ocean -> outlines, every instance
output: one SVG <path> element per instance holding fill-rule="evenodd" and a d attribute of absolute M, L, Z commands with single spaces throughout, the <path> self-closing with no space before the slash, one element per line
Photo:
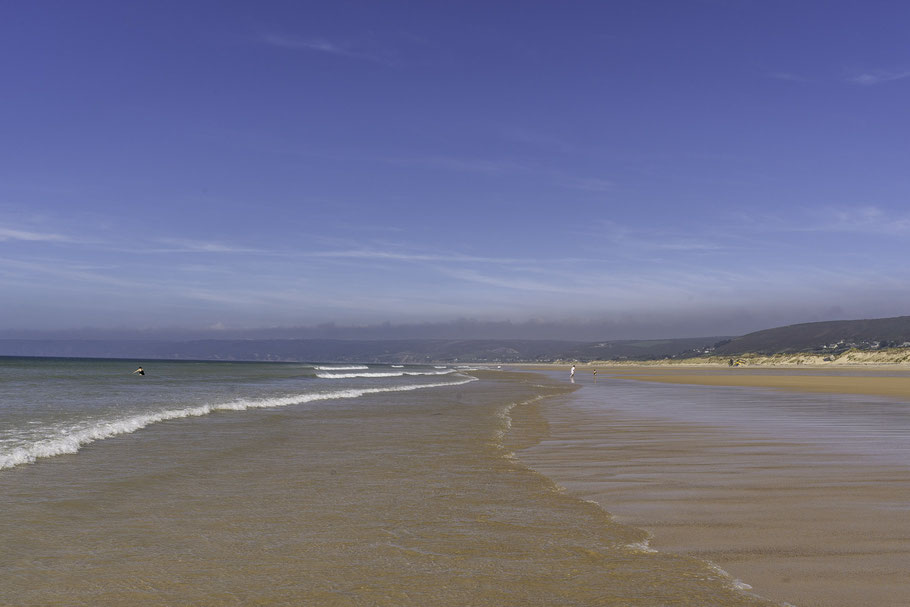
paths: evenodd
<path fill-rule="evenodd" d="M 780 605 L 751 594 L 746 587 L 705 560 L 655 551 L 643 530 L 617 522 L 598 504 L 567 494 L 554 481 L 524 464 L 515 454 L 540 442 L 549 432 L 541 407 L 569 403 L 576 388 L 560 377 L 434 366 L 142 361 L 146 376 L 131 374 L 141 361 L 4 358 L 0 366 L 0 605 L 326 605 L 330 606 L 469 605 L 749 606 Z"/>
<path fill-rule="evenodd" d="M 330 400 L 357 398 L 377 393 L 405 391 L 463 383 L 472 379 L 462 375 L 454 376 L 456 369 L 440 366 L 330 365 L 200 362 L 154 362 L 145 375 L 135 374 L 136 364 L 123 360 L 0 358 L 0 469 L 32 462 L 40 458 L 72 453 L 95 441 L 133 432 L 152 424 L 174 419 L 261 408 L 270 408 Z"/>

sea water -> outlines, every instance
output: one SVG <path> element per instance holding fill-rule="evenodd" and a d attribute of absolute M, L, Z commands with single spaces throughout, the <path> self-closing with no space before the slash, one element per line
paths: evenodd
<path fill-rule="evenodd" d="M 712 425 L 732 435 L 743 434 L 766 437 L 773 440 L 799 442 L 833 454 L 840 454 L 850 461 L 863 461 L 906 466 L 910 460 L 910 403 L 897 399 L 871 395 L 804 392 L 791 392 L 766 388 L 687 385 L 617 379 L 604 376 L 597 381 L 585 378 L 586 388 L 579 396 L 575 406 L 633 418 L 692 424 Z"/>
<path fill-rule="evenodd" d="M 362 397 L 371 394 L 456 385 L 471 380 L 453 368 L 433 366 L 410 366 L 406 369 L 382 365 L 245 363 L 157 361 L 146 365 L 145 375 L 135 374 L 136 362 L 120 360 L 16 358 L 0 357 L 0 469 L 36 461 L 41 458 L 73 453 L 92 442 L 135 431 L 163 421 L 230 411 L 298 405 L 310 402 Z"/>
<path fill-rule="evenodd" d="M 493 606 L 562 605 L 755 607 L 774 604 L 744 592 L 735 581 L 701 560 L 649 550 L 643 530 L 615 523 L 601 507 L 563 493 L 551 480 L 524 465 L 513 453 L 541 440 L 549 432 L 538 406 L 570 398 L 571 384 L 537 375 L 422 366 L 5 359 L 1 370 L 5 467 L 0 479 L 0 605 L 311 605 L 326 606 L 477 605 Z M 142 362 L 146 376 L 131 373 Z"/>

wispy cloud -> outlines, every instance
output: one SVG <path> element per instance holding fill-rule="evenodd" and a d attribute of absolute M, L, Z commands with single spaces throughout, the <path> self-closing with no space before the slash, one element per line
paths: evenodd
<path fill-rule="evenodd" d="M 595 178 L 575 178 L 577 179 L 565 180 L 560 183 L 567 188 L 591 192 L 608 192 L 614 190 L 615 187 L 613 182 L 605 179 Z"/>
<path fill-rule="evenodd" d="M 364 50 L 349 44 L 332 41 L 322 38 L 308 38 L 291 36 L 275 33 L 269 33 L 262 36 L 262 41 L 266 44 L 280 49 L 306 51 L 321 53 L 343 57 L 351 59 L 367 61 L 392 67 L 398 63 L 391 53 L 385 52 Z"/>
<path fill-rule="evenodd" d="M 174 239 L 166 238 L 158 241 L 168 247 L 145 251 L 151 253 L 202 253 L 225 254 L 270 254 L 271 252 L 266 250 L 246 247 L 242 247 L 215 242 L 180 239 Z"/>
<path fill-rule="evenodd" d="M 655 242 L 650 244 L 655 249 L 671 251 L 688 251 L 692 252 L 699 251 L 719 251 L 724 250 L 728 247 L 723 246 L 717 242 L 709 242 L 703 239 L 701 240 L 694 238 L 678 238 L 668 240 L 664 242 Z"/>
<path fill-rule="evenodd" d="M 69 264 L 58 261 L 26 261 L 4 258 L 0 258 L 0 269 L 13 273 L 18 272 L 23 273 L 27 276 L 33 278 L 38 274 L 55 277 L 59 279 L 83 283 L 92 283 L 98 285 L 130 289 L 148 286 L 149 283 L 130 279 L 125 279 L 106 273 L 101 273 L 92 268 L 77 264 Z"/>
<path fill-rule="evenodd" d="M 829 209 L 825 211 L 825 215 L 814 228 L 817 231 L 863 232 L 887 235 L 902 235 L 910 233 L 910 215 L 897 216 L 889 213 L 876 206 L 866 206 L 850 209 Z"/>
<path fill-rule="evenodd" d="M 871 86 L 910 78 L 910 70 L 905 69 L 893 70 L 878 69 L 854 74 L 847 77 L 846 81 L 853 84 L 865 86 Z"/>
<path fill-rule="evenodd" d="M 565 139 L 541 132 L 537 130 L 523 127 L 505 127 L 502 131 L 501 136 L 507 141 L 538 149 L 563 153 L 568 153 L 578 151 L 579 147 L 576 143 L 570 143 Z"/>
<path fill-rule="evenodd" d="M 875 69 L 873 70 L 851 70 L 837 78 L 843 82 L 854 85 L 865 86 L 872 86 L 910 78 L 910 69 Z M 767 73 L 768 78 L 789 82 L 808 83 L 821 80 L 821 78 L 813 78 L 790 72 L 781 71 Z"/>
<path fill-rule="evenodd" d="M 551 283 L 534 280 L 530 280 L 519 278 L 513 276 L 505 277 L 488 275 L 471 270 L 447 270 L 445 274 L 460 280 L 506 289 L 537 292 L 562 293 L 573 293 L 577 291 Z"/>
<path fill-rule="evenodd" d="M 822 206 L 805 209 L 798 215 L 784 215 L 745 213 L 738 215 L 740 225 L 748 225 L 753 232 L 760 234 L 801 232 L 832 233 L 858 233 L 885 236 L 892 235 L 896 236 L 910 234 L 910 214 L 898 214 L 874 205 L 852 207 L 834 206 Z"/>
<path fill-rule="evenodd" d="M 883 246 L 898 246 L 910 233 L 910 213 L 871 205 L 851 207 L 836 206 L 824 206 L 810 207 L 789 213 L 757 212 L 744 212 L 735 214 L 735 219 L 720 231 L 728 238 L 735 237 L 737 243 L 747 250 L 763 250 L 762 257 L 773 251 L 799 250 L 799 255 L 804 257 L 820 253 L 819 249 L 805 248 L 806 238 L 811 236 L 849 238 L 854 246 L 827 252 L 825 256 L 830 264 L 833 255 L 848 254 L 854 259 L 867 255 L 869 265 L 887 263 L 890 259 L 876 252 Z M 878 243 L 877 247 L 871 249 L 872 243 Z"/>
<path fill-rule="evenodd" d="M 597 231 L 600 239 L 619 249 L 628 253 L 640 254 L 645 251 L 689 251 L 693 252 L 716 251 L 724 250 L 728 248 L 723 239 L 715 235 L 699 235 L 676 229 L 661 229 L 655 228 L 647 229 L 635 228 L 610 221 L 601 221 L 590 228 Z"/>
<path fill-rule="evenodd" d="M 610 265 L 610 260 L 601 258 L 548 256 L 534 257 L 506 257 L 465 254 L 457 251 L 437 250 L 412 250 L 395 244 L 383 245 L 375 243 L 371 246 L 359 247 L 354 246 L 305 252 L 299 254 L 301 258 L 346 261 L 344 260 L 393 264 L 418 264 L 449 276 L 458 271 L 471 272 L 483 267 L 485 272 L 496 272 L 499 268 L 513 277 L 521 274 L 547 276 L 551 275 L 563 276 L 566 264 L 581 264 Z M 458 278 L 468 278 L 467 273 Z"/>
<path fill-rule="evenodd" d="M 780 80 L 794 82 L 811 82 L 810 78 L 789 72 L 772 72 L 768 74 L 769 78 Z"/>
<path fill-rule="evenodd" d="M 476 256 L 465 255 L 456 253 L 417 253 L 399 252 L 370 249 L 353 249 L 349 250 L 324 251 L 308 253 L 307 256 L 322 258 L 337 258 L 382 261 L 386 260 L 410 262 L 444 262 L 467 263 L 483 263 L 506 264 L 518 263 L 524 261 L 519 259 Z"/>
<path fill-rule="evenodd" d="M 71 239 L 63 235 L 52 233 L 43 233 L 19 230 L 0 227 L 0 241 L 20 241 L 43 242 L 71 242 Z"/>
<path fill-rule="evenodd" d="M 462 172 L 493 174 L 511 172 L 521 172 L 529 170 L 528 166 L 510 160 L 475 158 L 465 158 L 441 156 L 421 156 L 417 157 L 408 157 L 386 158 L 386 162 L 393 164 L 405 166 L 422 166 L 431 168 Z"/>

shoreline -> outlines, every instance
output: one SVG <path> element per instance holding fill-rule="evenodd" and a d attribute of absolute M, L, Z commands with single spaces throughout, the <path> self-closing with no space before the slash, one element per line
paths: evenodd
<path fill-rule="evenodd" d="M 172 420 L 94 444 L 77 453 L 7 470 L 0 474 L 0 543 L 18 548 L 0 556 L 0 567 L 11 573 L 0 589 L 0 604 L 201 605 L 250 604 L 376 606 L 470 605 L 496 607 L 540 605 L 698 604 L 731 607 L 771 607 L 772 603 L 743 595 L 702 560 L 641 549 L 645 531 L 617 523 L 601 508 L 558 491 L 552 480 L 516 460 L 512 454 L 546 437 L 547 423 L 535 414 L 544 403 L 562 403 L 575 387 L 534 374 L 477 371 L 478 381 L 440 390 L 377 393 L 366 400 L 356 398 Z M 522 422 L 509 431 L 516 415 Z"/>
<path fill-rule="evenodd" d="M 600 365 L 661 366 L 731 366 L 731 362 L 739 361 L 746 366 L 781 366 L 785 367 L 798 366 L 834 367 L 891 366 L 910 368 L 910 347 L 865 349 L 853 348 L 836 352 L 821 353 L 811 352 L 781 352 L 773 354 L 765 354 L 754 352 L 720 355 L 707 353 L 686 358 L 670 358 L 650 360 L 596 360 L 591 363 Z"/>
<path fill-rule="evenodd" d="M 841 370 L 735 369 L 728 375 L 691 369 L 639 369 L 598 367 L 597 385 L 593 384 L 590 367 L 577 367 L 576 380 L 582 387 L 565 406 L 544 405 L 542 412 L 550 428 L 550 436 L 517 454 L 519 459 L 565 488 L 571 494 L 597 503 L 619 522 L 649 531 L 651 548 L 664 552 L 687 555 L 712 562 L 762 596 L 802 607 L 854 607 L 861 604 L 897 607 L 905 604 L 910 588 L 902 573 L 910 566 L 910 551 L 903 539 L 910 533 L 905 501 L 910 491 L 910 467 L 869 461 L 832 445 L 777 438 L 764 429 L 668 419 L 609 406 L 627 390 L 665 394 L 676 383 L 682 392 L 709 395 L 713 386 L 737 386 L 789 391 L 804 395 L 796 398 L 827 402 L 823 394 L 865 395 L 910 400 L 910 375 L 895 377 L 881 376 L 882 370 L 851 370 L 848 376 L 835 374 Z M 554 365 L 538 369 L 563 373 L 568 381 L 568 366 Z M 774 404 L 783 398 L 768 390 L 759 399 Z M 898 412 L 901 404 L 878 401 Z"/>

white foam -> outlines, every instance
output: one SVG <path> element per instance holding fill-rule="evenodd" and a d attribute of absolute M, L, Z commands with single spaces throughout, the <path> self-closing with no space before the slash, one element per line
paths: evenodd
<path fill-rule="evenodd" d="M 350 389 L 323 393 L 313 393 L 253 400 L 239 400 L 211 405 L 203 405 L 181 409 L 172 409 L 107 421 L 101 421 L 87 427 L 76 427 L 61 431 L 59 436 L 38 441 L 24 447 L 19 447 L 0 453 L 0 470 L 35 461 L 40 458 L 76 453 L 87 444 L 119 435 L 132 433 L 152 424 L 169 420 L 206 415 L 218 411 L 240 411 L 252 409 L 280 407 L 324 400 L 355 398 L 370 394 L 409 391 L 428 388 L 462 385 L 476 380 L 476 378 L 467 378 L 463 380 L 429 384 L 375 388 Z"/>
<path fill-rule="evenodd" d="M 512 429 L 512 418 L 511 413 L 514 408 L 521 405 L 526 405 L 540 400 L 545 397 L 539 395 L 524 401 L 510 403 L 497 412 L 497 417 L 502 421 L 502 427 L 498 430 L 494 432 L 494 442 L 499 448 L 504 449 L 502 442 L 507 433 Z M 514 454 L 509 452 L 504 455 L 510 459 Z"/>
<path fill-rule="evenodd" d="M 337 366 L 327 366 L 323 365 L 321 366 L 314 366 L 313 368 L 317 370 L 334 371 L 357 370 L 366 370 L 370 367 L 363 365 Z"/>
<path fill-rule="evenodd" d="M 381 378 L 411 376 L 433 376 L 450 374 L 456 372 L 453 370 L 446 370 L 444 371 L 401 371 L 379 372 L 353 373 L 316 373 L 316 377 L 324 379 L 341 379 L 364 378 Z"/>
<path fill-rule="evenodd" d="M 722 577 L 734 589 L 748 594 L 748 591 L 752 589 L 752 586 L 732 576 L 726 571 L 714 563 L 709 561 L 706 561 L 710 568 Z"/>
<path fill-rule="evenodd" d="M 626 547 L 636 552 L 649 553 L 656 553 L 659 551 L 649 546 L 649 540 L 642 540 L 644 541 L 627 544 Z M 600 507 L 600 505 L 595 502 L 590 503 L 594 503 Z"/>

